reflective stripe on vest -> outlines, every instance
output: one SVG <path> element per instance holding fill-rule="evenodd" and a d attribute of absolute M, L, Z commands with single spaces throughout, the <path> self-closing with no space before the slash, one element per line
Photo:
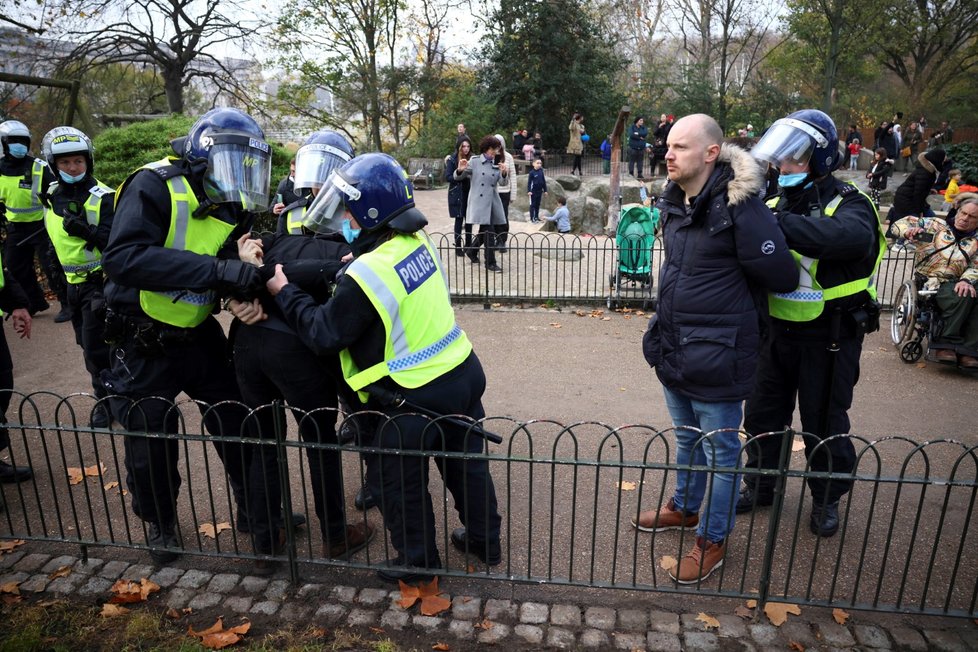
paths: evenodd
<path fill-rule="evenodd" d="M 199 203 L 185 176 L 174 176 L 166 180 L 171 206 L 171 221 L 164 247 L 171 249 L 188 251 L 214 257 L 233 230 L 233 225 L 211 216 L 200 218 L 192 217 Z M 187 289 L 180 289 L 159 292 L 140 290 L 140 306 L 147 315 L 160 322 L 183 328 L 195 327 L 204 321 L 213 310 L 217 297 L 213 290 L 198 292 Z M 165 159 L 143 167 L 150 169 L 172 164 Z"/>
<path fill-rule="evenodd" d="M 69 283 L 78 284 L 87 280 L 87 273 L 101 268 L 102 253 L 97 249 L 88 249 L 88 243 L 83 239 L 72 236 L 65 232 L 63 225 L 63 218 L 49 208 L 45 208 L 45 226 Z M 101 203 L 104 197 L 114 192 L 108 187 L 97 183 L 90 191 L 84 205 L 86 221 L 89 225 L 98 226 L 100 219 Z"/>
<path fill-rule="evenodd" d="M 44 210 L 39 198 L 45 163 L 38 159 L 34 159 L 31 171 L 31 186 L 29 190 L 19 186 L 24 176 L 0 176 L 0 200 L 6 205 L 6 219 L 11 222 L 19 222 L 23 223 L 39 221 L 44 218 Z"/>
<path fill-rule="evenodd" d="M 306 206 L 292 208 L 286 215 L 285 227 L 288 234 L 300 235 L 303 233 L 302 228 L 303 222 L 307 208 Z"/>
<path fill-rule="evenodd" d="M 384 324 L 386 337 L 384 360 L 362 371 L 357 368 L 348 349 L 341 351 L 340 356 L 344 377 L 351 388 L 357 391 L 387 376 L 402 387 L 413 388 L 422 386 L 455 368 L 468 357 L 472 348 L 467 336 L 455 322 L 443 270 L 434 247 L 425 234 L 398 235 L 351 263 L 346 274 L 355 280 L 370 300 Z M 361 398 L 366 402 L 367 394 L 360 392 Z"/>
<path fill-rule="evenodd" d="M 879 247 L 872 273 L 868 277 L 857 279 L 824 289 L 816 279 L 819 259 L 805 256 L 793 250 L 791 252 L 799 268 L 799 285 L 795 290 L 785 293 L 770 293 L 769 298 L 769 311 L 772 316 L 786 321 L 805 322 L 813 320 L 824 312 L 825 302 L 867 291 L 872 299 L 876 299 L 876 277 L 886 246 L 885 236 L 879 221 L 875 205 L 865 193 L 858 191 L 873 209 L 876 219 Z M 845 197 L 837 194 L 826 206 L 822 214 L 827 217 L 831 218 Z M 775 209 L 780 198 L 775 196 L 766 202 L 770 208 Z"/>

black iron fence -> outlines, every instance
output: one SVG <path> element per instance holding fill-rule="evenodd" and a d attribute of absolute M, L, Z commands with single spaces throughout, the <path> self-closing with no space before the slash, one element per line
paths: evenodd
<path fill-rule="evenodd" d="M 852 434 L 857 466 L 848 473 L 814 472 L 800 452 L 808 435 L 787 431 L 763 436 L 784 439 L 783 459 L 778 472 L 677 464 L 674 432 L 641 425 L 615 427 L 595 422 L 569 424 L 489 418 L 479 425 L 503 438 L 500 445 L 480 444 L 481 453 L 447 453 L 440 421 L 430 421 L 429 450 L 376 447 L 365 439 L 356 446 L 299 441 L 292 420 L 276 419 L 274 436 L 217 439 L 203 431 L 199 405 L 189 401 L 172 406 L 177 431 L 167 435 L 85 427 L 95 403 L 91 396 L 39 393 L 14 397 L 7 425 L 12 437 L 11 462 L 34 467 L 33 480 L 0 486 L 6 510 L 0 515 L 0 538 L 78 544 L 84 556 L 92 545 L 147 550 L 147 524 L 133 515 L 127 490 L 124 443 L 132 438 L 165 437 L 179 446 L 177 471 L 183 482 L 177 502 L 178 552 L 187 556 L 243 558 L 287 563 L 293 582 L 312 565 L 379 570 L 396 557 L 377 511 L 358 512 L 351 503 L 365 476 L 363 455 L 381 455 L 419 471 L 448 460 L 461 461 L 463 469 L 481 459 L 489 465 L 502 518 L 502 563 L 491 567 L 451 547 L 450 532 L 460 524 L 439 474 L 431 472 L 432 514 L 440 560 L 433 572 L 443 575 L 499 581 L 710 595 L 892 612 L 978 617 L 978 547 L 973 545 L 978 494 L 978 447 L 945 438 L 919 442 L 897 436 L 872 440 Z M 641 511 L 661 508 L 672 495 L 679 475 L 705 471 L 708 491 L 720 473 L 776 478 L 775 505 L 736 518 L 723 567 L 704 581 L 686 586 L 675 585 L 665 570 L 693 546 L 694 530 L 642 533 L 630 526 Z M 285 526 L 295 511 L 309 519 L 305 529 L 284 528 L 287 543 L 281 554 L 259 555 L 236 521 L 241 507 L 254 515 L 254 505 L 237 505 L 213 445 L 214 441 L 235 442 L 244 450 L 273 449 L 281 479 Z M 372 524 L 379 534 L 367 548 L 346 561 L 324 557 L 307 456 L 325 450 L 340 456 L 346 520 Z M 805 485 L 810 478 L 843 479 L 853 484 L 840 506 L 841 527 L 835 537 L 819 538 L 809 530 L 808 517 L 812 502 Z M 385 421 L 380 426 L 397 429 L 397 422 Z M 716 434 L 702 436 L 700 446 Z"/>
<path fill-rule="evenodd" d="M 634 279 L 621 277 L 621 250 L 614 237 L 604 235 L 509 232 L 505 242 L 505 253 L 496 255 L 496 264 L 502 268 L 502 273 L 493 273 L 482 265 L 473 263 L 454 247 L 454 234 L 430 233 L 445 265 L 453 299 L 458 301 L 511 302 L 605 304 L 608 308 L 625 305 L 640 306 L 651 303 L 655 290 Z M 878 298 L 885 309 L 889 309 L 902 283 L 913 275 L 913 252 L 887 252 L 882 261 L 877 280 Z M 651 250 L 652 278 L 656 279 L 663 254 L 661 242 L 656 240 Z"/>

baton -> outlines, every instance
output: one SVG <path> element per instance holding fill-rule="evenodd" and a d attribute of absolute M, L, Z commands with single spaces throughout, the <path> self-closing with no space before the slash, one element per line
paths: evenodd
<path fill-rule="evenodd" d="M 465 428 L 493 443 L 500 444 L 504 441 L 501 436 L 486 430 L 477 424 L 454 417 L 440 414 L 411 402 L 398 392 L 389 390 L 374 384 L 370 384 L 363 389 L 376 398 L 383 406 L 406 407 L 425 415 L 439 420 L 443 420 L 453 425 Z"/>

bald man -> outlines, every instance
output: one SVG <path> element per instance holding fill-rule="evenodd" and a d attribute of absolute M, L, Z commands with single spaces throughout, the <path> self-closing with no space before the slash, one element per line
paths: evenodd
<path fill-rule="evenodd" d="M 751 392 L 759 349 L 759 321 L 765 312 L 764 291 L 789 291 L 798 284 L 798 269 L 772 213 L 757 197 L 765 181 L 763 169 L 745 150 L 722 142 L 723 132 L 713 118 L 699 113 L 678 120 L 669 132 L 665 158 L 669 181 L 656 207 L 661 213 L 661 234 L 666 258 L 660 270 L 658 307 L 643 340 L 643 352 L 660 380 L 677 438 L 676 464 L 732 469 L 738 466 L 740 448 L 738 433 L 743 413 L 743 402 Z M 632 524 L 638 529 L 650 532 L 697 527 L 695 544 L 688 554 L 668 572 L 680 584 L 696 584 L 722 566 L 728 537 L 733 528 L 738 479 L 735 473 L 715 473 L 710 483 L 706 472 L 678 472 L 674 495 L 660 509 L 641 512 Z"/>

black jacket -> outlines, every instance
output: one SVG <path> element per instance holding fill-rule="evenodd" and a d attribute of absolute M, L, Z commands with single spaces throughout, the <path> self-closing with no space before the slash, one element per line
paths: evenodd
<path fill-rule="evenodd" d="M 458 166 L 458 153 L 446 156 L 445 163 L 444 179 L 449 182 L 448 195 L 448 199 L 449 217 L 454 218 L 465 217 L 471 181 L 471 177 L 465 177 L 461 180 L 455 179 L 455 172 Z"/>
<path fill-rule="evenodd" d="M 772 214 L 756 196 L 764 182 L 764 173 L 752 157 L 741 149 L 725 143 L 714 172 L 689 211 L 681 187 L 669 182 L 656 206 L 662 215 L 661 232 L 666 257 L 659 274 L 659 304 L 643 343 L 644 353 L 663 385 L 693 399 L 707 401 L 738 401 L 746 398 L 752 389 L 758 357 L 761 323 L 766 313 L 766 291 L 791 291 L 798 285 L 798 269 Z"/>
<path fill-rule="evenodd" d="M 54 213 L 63 218 L 72 211 L 79 212 L 84 216 L 84 204 L 89 198 L 89 190 L 97 183 L 90 175 L 86 175 L 85 179 L 78 183 L 70 184 L 59 181 L 56 186 L 52 186 L 51 192 L 46 198 L 48 204 Z M 102 198 L 100 205 L 99 224 L 88 243 L 101 251 L 106 248 L 109 238 L 114 218 L 114 196 L 110 192 Z"/>
<path fill-rule="evenodd" d="M 672 124 L 667 121 L 658 124 L 653 132 L 653 154 L 658 158 L 664 158 L 668 150 L 667 140 Z"/>
<path fill-rule="evenodd" d="M 893 206 L 894 213 L 891 217 L 891 221 L 910 215 L 920 216 L 927 207 L 927 199 L 936 180 L 939 171 L 931 161 L 926 158 L 926 153 L 920 153 L 917 158 L 917 165 L 909 176 L 897 188 L 894 193 Z"/>
<path fill-rule="evenodd" d="M 780 197 L 774 213 L 790 247 L 802 255 L 819 259 L 816 278 L 823 287 L 831 287 L 869 276 L 873 272 L 879 250 L 879 221 L 872 202 L 850 185 L 828 175 L 805 187 L 788 188 Z M 821 338 L 828 330 L 832 308 L 852 309 L 870 302 L 869 294 L 864 291 L 828 302 L 822 314 L 813 321 L 801 324 L 773 319 L 772 323 L 778 328 Z M 824 208 L 839 194 L 847 195 L 831 217 L 824 216 Z"/>
<path fill-rule="evenodd" d="M 629 129 L 629 138 L 628 145 L 630 149 L 637 150 L 644 150 L 646 146 L 646 141 L 648 134 L 648 129 L 644 125 L 640 126 L 634 124 Z"/>
<path fill-rule="evenodd" d="M 160 291 L 188 289 L 199 293 L 218 286 L 215 257 L 182 250 L 169 249 L 164 246 L 170 225 L 171 203 L 166 183 L 155 171 L 143 169 L 136 172 L 125 184 L 117 201 L 112 231 L 102 259 L 103 270 L 106 275 L 105 297 L 109 308 L 121 314 L 147 319 L 139 305 L 139 290 Z M 237 258 L 236 239 L 250 230 L 253 216 L 244 214 L 241 218 L 226 205 L 221 205 L 211 215 L 236 226 L 218 254 L 218 258 Z M 176 161 L 178 165 L 186 170 L 191 187 L 201 202 L 205 197 L 202 186 L 203 169 L 193 171 L 182 161 Z"/>

